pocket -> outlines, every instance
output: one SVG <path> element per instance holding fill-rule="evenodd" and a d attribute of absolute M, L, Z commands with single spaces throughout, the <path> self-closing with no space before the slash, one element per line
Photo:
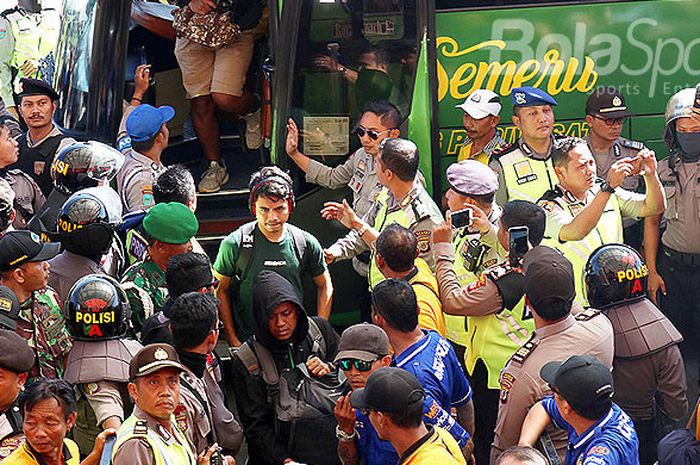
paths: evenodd
<path fill-rule="evenodd" d="M 663 187 L 667 202 L 666 218 L 669 220 L 677 220 L 678 216 L 678 210 L 676 205 L 677 199 L 677 190 L 675 185 L 671 186 L 665 186 Z"/>

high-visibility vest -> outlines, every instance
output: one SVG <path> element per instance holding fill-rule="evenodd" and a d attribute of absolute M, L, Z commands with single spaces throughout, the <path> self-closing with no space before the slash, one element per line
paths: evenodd
<path fill-rule="evenodd" d="M 196 465 L 197 461 L 196 457 L 189 443 L 183 433 L 175 426 L 173 428 L 174 440 L 171 445 L 165 442 L 160 435 L 145 425 L 145 421 L 141 420 L 132 414 L 124 422 L 119 429 L 116 442 L 113 451 L 112 460 L 121 445 L 130 439 L 137 438 L 145 440 L 150 446 L 153 452 L 155 461 L 155 465 Z M 171 419 L 172 425 L 176 425 L 174 417 Z"/>
<path fill-rule="evenodd" d="M 515 200 L 525 200 L 535 203 L 547 191 L 552 189 L 557 185 L 558 181 L 551 159 L 540 160 L 527 156 L 521 148 L 514 148 L 497 155 L 497 159 L 501 166 L 502 173 L 505 180 L 508 196 L 508 201 Z"/>

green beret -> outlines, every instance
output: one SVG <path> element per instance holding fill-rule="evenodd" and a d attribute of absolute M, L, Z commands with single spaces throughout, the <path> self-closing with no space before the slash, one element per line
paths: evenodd
<path fill-rule="evenodd" d="M 192 211 L 185 204 L 175 202 L 157 204 L 150 209 L 144 218 L 143 223 L 144 232 L 152 238 L 161 242 L 172 244 L 184 244 L 195 236 L 198 230 L 199 226 L 198 220 Z"/>
<path fill-rule="evenodd" d="M 28 345 L 26 340 L 13 331 L 0 329 L 0 367 L 17 374 L 29 372 L 34 364 L 35 357 L 34 352 Z"/>

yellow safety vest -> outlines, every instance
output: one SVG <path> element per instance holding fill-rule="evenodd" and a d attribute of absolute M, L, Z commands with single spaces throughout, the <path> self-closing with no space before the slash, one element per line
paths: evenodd
<path fill-rule="evenodd" d="M 183 433 L 175 426 L 173 428 L 175 439 L 172 444 L 168 444 L 154 431 L 144 425 L 137 424 L 137 422 L 142 421 L 132 414 L 124 422 L 119 429 L 116 442 L 113 450 L 112 459 L 113 459 L 121 445 L 128 440 L 135 438 L 139 438 L 147 441 L 153 452 L 155 461 L 155 465 L 196 465 L 197 461 L 196 457 L 189 443 Z M 174 426 L 176 423 L 174 417 L 170 420 Z"/>
<path fill-rule="evenodd" d="M 52 10 L 46 10 L 39 14 L 24 14 L 20 12 L 14 12 L 6 16 L 10 24 L 14 40 L 14 49 L 10 65 L 17 69 L 27 60 L 38 60 L 44 58 L 55 51 L 60 30 L 60 17 L 58 11 Z M 20 93 L 19 81 L 23 76 L 19 70 L 15 83 L 15 92 Z"/>
<path fill-rule="evenodd" d="M 547 191 L 555 187 L 558 181 L 551 159 L 539 160 L 526 155 L 521 148 L 515 148 L 501 153 L 498 158 L 505 181 L 508 194 L 508 201 L 515 200 L 525 200 L 535 203 Z"/>

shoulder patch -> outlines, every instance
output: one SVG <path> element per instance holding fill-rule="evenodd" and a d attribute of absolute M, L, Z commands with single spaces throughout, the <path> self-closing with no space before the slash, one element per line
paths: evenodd
<path fill-rule="evenodd" d="M 431 246 L 431 236 L 432 232 L 428 230 L 418 230 L 420 231 L 415 231 L 415 235 L 417 240 L 417 247 L 420 254 L 425 254 L 430 252 Z"/>
<path fill-rule="evenodd" d="M 588 308 L 579 313 L 575 316 L 575 319 L 579 321 L 587 321 L 591 319 L 601 313 L 601 311 L 596 309 Z"/>
<path fill-rule="evenodd" d="M 482 273 L 478 276 L 477 280 L 471 283 L 467 286 L 467 292 L 471 292 L 486 285 L 486 275 Z"/>
<path fill-rule="evenodd" d="M 500 385 L 500 403 L 506 403 L 510 390 L 512 389 L 515 378 L 511 373 L 507 372 L 503 372 L 501 376 Z"/>
<path fill-rule="evenodd" d="M 88 395 L 93 395 L 99 391 L 99 385 L 96 383 L 90 383 L 86 385 L 86 391 Z"/>
<path fill-rule="evenodd" d="M 537 346 L 539 344 L 539 340 L 535 339 L 533 334 L 530 339 L 513 354 L 510 360 L 520 365 L 522 365 L 526 359 L 527 359 Z"/>
<path fill-rule="evenodd" d="M 175 418 L 178 428 L 183 432 L 187 432 L 188 428 L 187 413 L 186 407 L 181 404 L 176 407 L 174 414 Z"/>
<path fill-rule="evenodd" d="M 503 155 L 512 151 L 518 148 L 518 144 L 514 143 L 512 143 L 505 146 L 499 150 L 497 150 L 493 153 L 492 158 L 497 160 L 499 158 Z"/>
<path fill-rule="evenodd" d="M 485 271 L 485 274 L 495 282 L 502 278 L 514 270 L 506 263 L 501 265 L 492 267 Z"/>

